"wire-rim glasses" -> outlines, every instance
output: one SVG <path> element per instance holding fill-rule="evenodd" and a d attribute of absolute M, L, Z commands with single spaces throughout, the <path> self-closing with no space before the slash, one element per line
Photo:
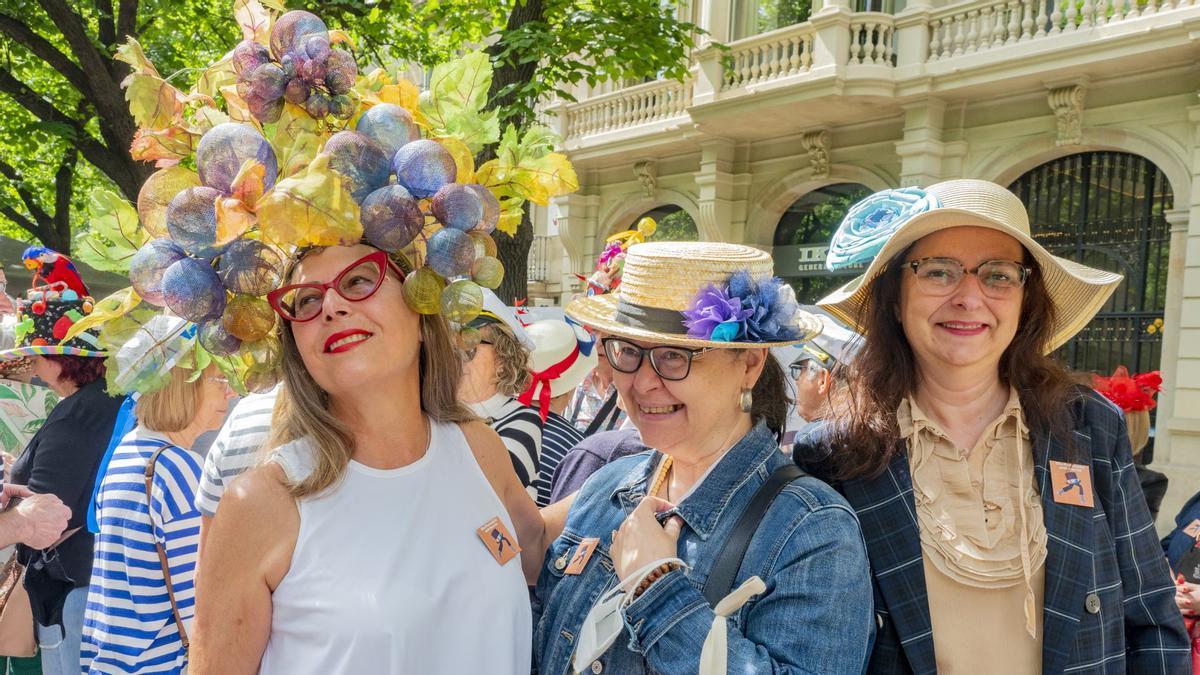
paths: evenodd
<path fill-rule="evenodd" d="M 953 258 L 941 257 L 925 257 L 905 263 L 916 278 L 918 286 L 926 294 L 938 296 L 948 295 L 958 288 L 967 274 L 976 276 L 985 295 L 994 299 L 1005 299 L 1011 297 L 1022 288 L 1033 271 L 1031 267 L 1018 262 L 1005 260 L 989 260 L 981 263 L 972 269 L 967 269 L 963 263 Z"/>
<path fill-rule="evenodd" d="M 606 358 L 614 370 L 627 374 L 637 373 L 644 359 L 648 354 L 652 369 L 661 379 L 669 381 L 681 381 L 689 375 L 692 361 L 714 348 L 693 349 L 670 346 L 657 346 L 645 348 L 620 338 L 604 338 L 602 342 Z"/>
<path fill-rule="evenodd" d="M 389 267 L 395 272 L 402 283 L 406 275 L 390 258 L 385 251 L 379 250 L 371 253 L 348 265 L 331 282 L 291 284 L 272 291 L 267 296 L 269 304 L 280 317 L 291 322 L 307 322 L 320 315 L 327 291 L 331 289 L 344 299 L 353 302 L 363 301 L 375 294 L 382 285 Z"/>

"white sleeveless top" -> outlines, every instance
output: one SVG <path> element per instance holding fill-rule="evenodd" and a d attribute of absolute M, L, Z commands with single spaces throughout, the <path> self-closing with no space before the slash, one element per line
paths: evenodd
<path fill-rule="evenodd" d="M 483 473 L 457 425 L 432 422 L 429 449 L 419 461 L 395 470 L 379 470 L 351 461 L 342 482 L 326 493 L 298 500 L 300 527 L 289 570 L 273 594 L 271 635 L 258 672 L 266 675 L 412 673 L 457 675 L 469 673 L 526 674 L 530 672 L 532 616 L 519 556 L 500 566 L 475 532 L 495 515 L 516 535 L 508 514 Z M 313 447 L 304 439 L 280 447 L 273 456 L 293 482 L 307 477 L 313 466 Z"/>

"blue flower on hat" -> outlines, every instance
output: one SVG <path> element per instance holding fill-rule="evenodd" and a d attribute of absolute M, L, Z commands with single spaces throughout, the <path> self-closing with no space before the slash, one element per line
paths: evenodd
<path fill-rule="evenodd" d="M 689 337 L 722 342 L 749 342 L 762 343 L 791 341 L 797 339 L 799 333 L 795 319 L 799 308 L 792 289 L 778 278 L 766 277 L 755 281 L 747 271 L 741 271 L 732 275 L 724 286 L 710 285 L 699 291 L 688 310 L 683 311 Z"/>
<path fill-rule="evenodd" d="M 827 270 L 834 271 L 861 264 L 869 263 L 897 230 L 914 216 L 938 207 L 938 200 L 917 186 L 877 192 L 858 203 L 848 212 L 832 238 L 826 262 Z"/>
<path fill-rule="evenodd" d="M 732 342 L 742 335 L 743 321 L 752 314 L 752 310 L 744 308 L 740 298 L 731 296 L 728 287 L 721 287 L 710 284 L 699 292 L 693 301 L 691 307 L 683 312 L 689 337 L 724 342 Z"/>

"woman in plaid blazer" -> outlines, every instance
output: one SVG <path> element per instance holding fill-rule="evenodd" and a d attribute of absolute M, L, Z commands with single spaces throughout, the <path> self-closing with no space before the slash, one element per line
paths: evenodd
<path fill-rule="evenodd" d="M 876 673 L 1189 673 L 1189 643 L 1173 599 L 1175 590 L 1139 485 L 1121 412 L 1095 392 L 1073 385 L 1067 371 L 1049 355 L 1091 320 L 1122 278 L 1053 256 L 1032 239 L 1023 203 L 1002 187 L 985 181 L 958 180 L 876 194 L 852 210 L 834 238 L 829 257 L 833 266 L 870 261 L 865 274 L 818 303 L 866 336 L 866 342 L 847 374 L 849 384 L 835 420 L 797 440 L 795 461 L 834 484 L 859 515 L 872 569 L 878 631 L 868 671 Z"/>

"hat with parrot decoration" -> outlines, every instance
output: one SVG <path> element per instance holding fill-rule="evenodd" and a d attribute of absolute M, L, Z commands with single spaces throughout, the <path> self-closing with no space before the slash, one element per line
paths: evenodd
<path fill-rule="evenodd" d="M 277 383 L 281 355 L 278 320 L 265 295 L 282 285 L 286 264 L 307 248 L 365 243 L 411 263 L 403 288 L 407 305 L 421 314 L 441 314 L 458 330 L 483 311 L 484 290 L 497 288 L 505 275 L 491 232 L 515 234 L 527 203 L 542 204 L 579 186 L 567 157 L 553 151 L 557 139 L 545 128 L 501 130 L 496 111 L 484 110 L 492 80 L 492 61 L 480 50 L 433 68 L 426 90 L 379 67 L 362 73 L 351 33 L 328 27 L 319 16 L 299 10 L 277 13 L 265 0 L 237 0 L 233 13 L 241 35 L 218 62 L 202 69 L 187 91 L 161 76 L 133 38 L 119 48 L 117 58 L 131 67 L 124 86 L 132 115 L 140 127 L 130 149 L 135 159 L 155 162 L 158 169 L 141 187 L 135 208 L 113 192 L 93 195 L 92 227 L 76 241 L 79 258 L 98 268 L 128 274 L 132 286 L 98 303 L 96 321 L 143 324 L 157 312 L 196 326 L 193 349 L 205 352 L 239 390 L 262 391 Z M 114 348 L 130 327 L 100 331 Z M 495 158 L 476 167 L 474 158 L 486 147 L 495 147 Z"/>
<path fill-rule="evenodd" d="M 34 272 L 33 286 L 17 304 L 16 323 L 14 327 L 14 347 L 0 352 L 0 360 L 10 360 L 39 355 L 70 355 L 88 357 L 105 357 L 106 353 L 96 330 L 71 330 L 93 312 L 94 302 L 71 260 L 58 252 L 41 246 L 30 246 L 22 256 L 24 265 Z"/>

